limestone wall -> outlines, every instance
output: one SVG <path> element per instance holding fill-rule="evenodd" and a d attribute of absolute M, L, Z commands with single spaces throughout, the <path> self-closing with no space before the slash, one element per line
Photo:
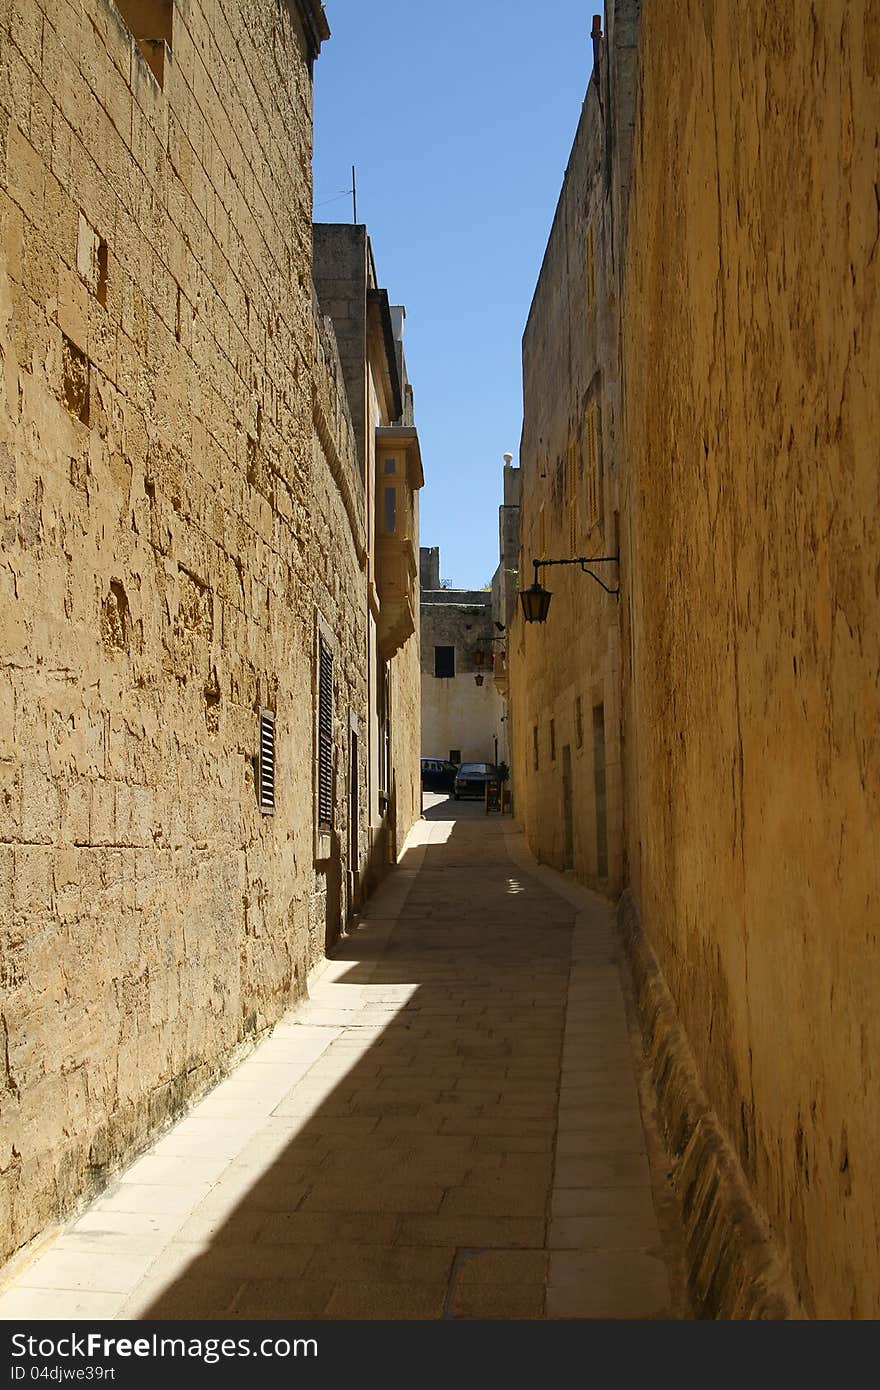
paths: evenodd
<path fill-rule="evenodd" d="M 641 917 L 679 1010 L 713 1105 L 792 1262 L 808 1314 L 824 1318 L 876 1317 L 880 1311 L 880 1190 L 876 1181 L 880 1106 L 880 948 L 878 942 L 880 783 L 880 610 L 878 584 L 880 318 L 877 297 L 880 92 L 880 10 L 865 0 L 808 5 L 648 0 L 643 12 L 642 67 L 623 307 L 626 488 L 623 499 L 628 854 Z"/>
<path fill-rule="evenodd" d="M 617 321 L 611 207 L 604 174 L 604 129 L 595 76 L 588 88 L 523 339 L 523 429 L 520 453 L 521 490 L 519 588 L 529 587 L 534 580 L 533 560 L 614 554 L 617 543 L 618 448 Z M 525 625 L 518 604 L 512 614 L 509 637 L 512 772 L 516 812 L 536 856 L 560 869 L 572 868 L 582 881 L 613 894 L 621 888 L 623 863 L 617 602 L 577 568 L 542 568 L 541 583 L 554 594 L 546 623 Z M 592 481 L 586 417 L 594 409 L 597 477 Z M 597 570 L 610 588 L 617 585 L 617 566 L 601 565 Z"/>
<path fill-rule="evenodd" d="M 352 447 L 350 424 L 337 417 L 313 446 L 313 324 L 311 300 L 311 84 L 297 6 L 192 0 L 173 6 L 171 45 L 149 64 L 110 0 L 33 0 L 0 7 L 0 474 L 4 488 L 0 582 L 0 1258 L 95 1186 L 302 992 L 306 970 L 338 923 L 339 864 L 314 867 L 314 651 L 318 610 L 337 636 L 336 800 L 342 828 L 346 787 L 342 722 L 350 706 L 365 714 L 358 506 L 345 503 L 340 478 L 358 467 L 331 457 Z M 276 815 L 259 815 L 254 782 L 258 710 L 265 704 L 277 712 Z"/>

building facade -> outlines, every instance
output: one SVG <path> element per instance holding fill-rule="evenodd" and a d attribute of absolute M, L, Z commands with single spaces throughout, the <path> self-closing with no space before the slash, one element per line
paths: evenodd
<path fill-rule="evenodd" d="M 874 6 L 750 6 L 738 0 L 680 7 L 610 1 L 594 30 L 594 66 L 523 343 L 524 404 L 520 584 L 532 583 L 531 559 L 619 554 L 594 572 L 621 593 L 612 597 L 575 566 L 539 572 L 553 598 L 545 625 L 511 622 L 510 672 L 516 805 L 535 853 L 617 899 L 687 1227 L 692 1296 L 704 1316 L 872 1318 L 880 1311 L 877 1168 L 880 959 L 876 934 L 880 613 L 876 580 L 877 531 L 877 192 L 880 79 Z M 604 819 L 608 872 L 599 872 Z"/>
<path fill-rule="evenodd" d="M 350 731 L 366 757 L 364 790 L 367 832 L 365 852 L 351 886 L 352 902 L 360 901 L 360 877 L 372 885 L 395 856 L 421 806 L 419 766 L 419 668 L 418 492 L 423 484 L 422 464 L 403 347 L 404 308 L 390 305 L 387 292 L 379 286 L 371 243 L 363 225 L 316 224 L 314 228 L 314 283 L 319 308 L 332 327 L 339 354 L 345 397 L 350 406 L 359 478 L 357 489 L 364 502 L 364 577 L 360 608 L 366 620 L 366 641 L 362 647 L 369 711 L 367 725 Z M 324 562 L 333 565 L 332 547 Z"/>
<path fill-rule="evenodd" d="M 420 553 L 421 605 L 421 682 L 422 756 L 447 759 L 455 763 L 466 761 L 508 762 L 508 751 L 503 703 L 493 680 L 495 657 L 501 636 L 494 620 L 491 590 L 459 590 L 441 587 L 439 549 L 422 547 Z"/>
<path fill-rule="evenodd" d="M 520 586 L 527 587 L 534 579 L 533 561 L 617 555 L 619 543 L 620 412 L 618 382 L 618 297 L 613 291 L 615 273 L 614 209 L 603 118 L 603 85 L 596 74 L 589 84 L 523 339 L 523 429 L 520 452 Z M 614 896 L 623 886 L 623 817 L 621 772 L 619 622 L 617 599 L 574 565 L 540 570 L 542 583 L 554 594 L 549 623 L 529 627 L 516 616 L 509 639 L 510 694 L 516 810 L 532 846 L 541 859 Z M 617 588 L 619 566 L 604 562 L 595 568 L 604 585 Z"/>
<path fill-rule="evenodd" d="M 0 1071 L 0 1259 L 90 1194 L 235 1061 L 305 990 L 306 978 L 418 812 L 418 593 L 410 582 L 411 630 L 381 645 L 398 597 L 377 554 L 373 460 L 376 428 L 393 430 L 414 576 L 420 467 L 400 341 L 386 297 L 369 286 L 374 327 L 361 343 L 363 400 L 350 387 L 347 341 L 313 289 L 311 202 L 312 66 L 328 29 L 318 0 L 276 5 L 158 0 L 38 0 L 3 11 L 0 215 L 0 458 L 2 466 L 0 837 L 3 1067 Z M 385 803 L 378 770 L 381 739 L 388 745 Z"/>

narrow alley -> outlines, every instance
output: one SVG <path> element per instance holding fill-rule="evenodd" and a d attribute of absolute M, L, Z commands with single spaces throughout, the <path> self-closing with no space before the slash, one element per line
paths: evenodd
<path fill-rule="evenodd" d="M 0 1318 L 113 1319 L 579 1319 L 688 1317 L 674 1210 L 648 1103 L 640 1103 L 640 1047 L 628 1021 L 626 983 L 618 968 L 611 906 L 569 879 L 533 863 L 509 817 L 487 816 L 481 806 L 425 794 L 425 813 L 409 837 L 401 864 L 370 902 L 368 914 L 310 980 L 310 1000 L 289 1013 L 263 1043 L 91 1204 L 8 1271 L 12 1277 L 0 1295 Z"/>

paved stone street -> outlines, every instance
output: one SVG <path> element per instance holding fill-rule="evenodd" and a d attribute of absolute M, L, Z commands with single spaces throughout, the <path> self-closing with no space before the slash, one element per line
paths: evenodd
<path fill-rule="evenodd" d="M 265 1042 L 88 1208 L 20 1264 L 0 1296 L 1 1318 L 247 1319 L 662 1318 L 686 1316 L 660 1152 L 640 1112 L 638 1067 L 617 966 L 611 908 L 563 876 L 532 864 L 509 818 L 485 815 L 482 806 L 426 797 L 426 815 L 411 835 L 402 865 L 372 900 L 363 922 L 310 984 L 310 1001 L 288 1015 Z"/>

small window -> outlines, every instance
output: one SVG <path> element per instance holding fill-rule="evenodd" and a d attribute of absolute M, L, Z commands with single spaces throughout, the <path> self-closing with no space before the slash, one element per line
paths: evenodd
<path fill-rule="evenodd" d="M 556 743 L 555 720 L 551 719 L 550 722 L 550 755 L 551 761 L 555 761 L 556 757 Z"/>
<path fill-rule="evenodd" d="M 333 826 L 333 780 L 332 757 L 333 713 L 333 654 L 322 638 L 319 638 L 318 709 L 318 814 L 319 830 L 323 833 L 329 833 Z"/>
<path fill-rule="evenodd" d="M 455 646 L 435 646 L 435 678 L 451 678 L 455 676 Z"/>
<path fill-rule="evenodd" d="M 385 474 L 396 474 L 396 459 L 392 457 L 384 460 L 383 468 Z"/>
<path fill-rule="evenodd" d="M 596 295 L 595 241 L 593 225 L 588 227 L 586 250 L 586 282 L 587 304 L 588 308 L 592 308 Z"/>
<path fill-rule="evenodd" d="M 539 770 L 539 738 L 538 727 L 536 724 L 533 728 L 533 765 L 535 771 Z"/>
<path fill-rule="evenodd" d="M 264 814 L 274 814 L 275 808 L 275 713 L 269 709 L 261 708 L 259 712 L 258 796 L 259 811 Z"/>
<path fill-rule="evenodd" d="M 165 47 L 172 48 L 173 0 L 116 0 L 116 6 L 134 38 L 143 56 L 150 67 L 160 87 L 164 85 Z"/>
<path fill-rule="evenodd" d="M 594 397 L 589 403 L 585 412 L 582 438 L 585 494 L 586 524 L 589 529 L 602 520 L 602 511 L 601 428 L 597 403 Z"/>
<path fill-rule="evenodd" d="M 449 762 L 458 765 L 461 763 L 461 749 L 450 749 L 449 754 Z"/>
<path fill-rule="evenodd" d="M 578 442 L 574 434 L 570 439 L 566 459 L 566 503 L 568 519 L 568 540 L 569 552 L 574 558 L 578 553 L 578 513 L 577 464 Z"/>
<path fill-rule="evenodd" d="M 397 489 L 393 487 L 384 487 L 384 529 L 386 533 L 392 535 L 396 532 L 397 512 Z"/>

